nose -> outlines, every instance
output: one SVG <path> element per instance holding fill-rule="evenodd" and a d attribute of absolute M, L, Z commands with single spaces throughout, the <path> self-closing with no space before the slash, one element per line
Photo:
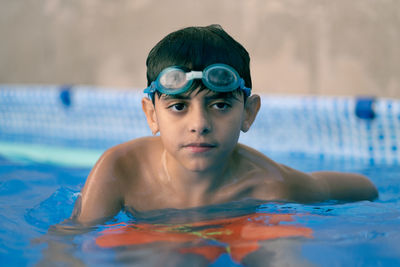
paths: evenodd
<path fill-rule="evenodd" d="M 212 126 L 211 119 L 207 111 L 204 107 L 198 107 L 200 106 L 194 107 L 192 105 L 191 116 L 189 116 L 189 129 L 191 133 L 196 133 L 202 135 L 209 134 L 212 130 Z"/>

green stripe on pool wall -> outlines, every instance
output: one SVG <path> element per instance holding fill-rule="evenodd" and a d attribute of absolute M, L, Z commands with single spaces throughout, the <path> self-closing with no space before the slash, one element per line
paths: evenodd
<path fill-rule="evenodd" d="M 0 155 L 10 160 L 20 162 L 32 162 L 50 164 L 55 164 L 70 167 L 84 167 L 91 168 L 96 162 L 103 152 L 102 150 L 82 149 L 43 145 L 34 144 L 14 143 L 10 143 L 0 142 Z"/>

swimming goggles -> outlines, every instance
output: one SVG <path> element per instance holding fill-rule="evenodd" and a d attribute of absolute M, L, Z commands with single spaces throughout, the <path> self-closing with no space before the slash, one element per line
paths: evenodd
<path fill-rule="evenodd" d="M 204 85 L 209 89 L 218 92 L 230 92 L 239 88 L 242 89 L 246 96 L 250 96 L 251 89 L 246 87 L 243 79 L 239 75 L 235 69 L 228 65 L 219 63 L 217 64 L 213 64 L 207 67 L 202 71 L 193 71 L 187 72 L 182 67 L 174 66 L 166 68 L 159 74 L 156 80 L 152 82 L 150 86 L 145 89 L 143 93 L 153 94 L 156 90 L 164 94 L 173 95 L 180 94 L 188 90 L 193 83 L 193 79 L 201 79 Z"/>

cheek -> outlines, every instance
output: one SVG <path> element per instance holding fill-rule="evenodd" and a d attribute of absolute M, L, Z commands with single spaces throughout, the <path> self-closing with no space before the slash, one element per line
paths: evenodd
<path fill-rule="evenodd" d="M 162 123 L 162 121 L 159 125 L 159 128 L 160 136 L 165 146 L 173 146 L 179 139 L 179 132 L 178 125 L 171 122 L 167 123 Z"/>
<path fill-rule="evenodd" d="M 225 118 L 226 126 L 227 127 L 229 127 L 231 131 L 240 131 L 242 125 L 243 117 L 243 110 L 238 108 L 228 116 Z"/>
<path fill-rule="evenodd" d="M 222 137 L 225 142 L 226 143 L 237 142 L 238 138 L 239 138 L 242 121 L 241 113 L 235 113 L 228 117 L 223 120 L 217 120 L 215 123 L 215 129 L 217 133 L 216 134 Z"/>
<path fill-rule="evenodd" d="M 182 129 L 182 125 L 179 120 L 177 120 L 174 118 L 165 114 L 160 114 L 158 121 L 160 136 L 166 149 L 170 150 L 178 144 L 182 137 L 183 130 Z"/>
<path fill-rule="evenodd" d="M 174 131 L 176 129 L 177 125 L 178 124 L 174 122 L 173 118 L 164 112 L 160 111 L 159 111 L 155 114 L 157 114 L 157 121 L 160 132 L 161 133 L 163 132 L 167 134 Z"/>

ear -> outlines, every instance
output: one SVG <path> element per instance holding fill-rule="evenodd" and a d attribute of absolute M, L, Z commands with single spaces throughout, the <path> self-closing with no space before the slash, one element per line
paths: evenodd
<path fill-rule="evenodd" d="M 155 135 L 159 130 L 157 118 L 154 104 L 153 104 L 152 100 L 146 97 L 145 96 L 142 100 L 142 108 L 145 114 L 147 121 L 148 124 L 151 130 L 153 135 Z"/>
<path fill-rule="evenodd" d="M 261 105 L 261 100 L 259 96 L 257 95 L 251 95 L 246 101 L 244 109 L 244 116 L 241 129 L 243 132 L 247 132 L 250 128 L 256 117 Z"/>

